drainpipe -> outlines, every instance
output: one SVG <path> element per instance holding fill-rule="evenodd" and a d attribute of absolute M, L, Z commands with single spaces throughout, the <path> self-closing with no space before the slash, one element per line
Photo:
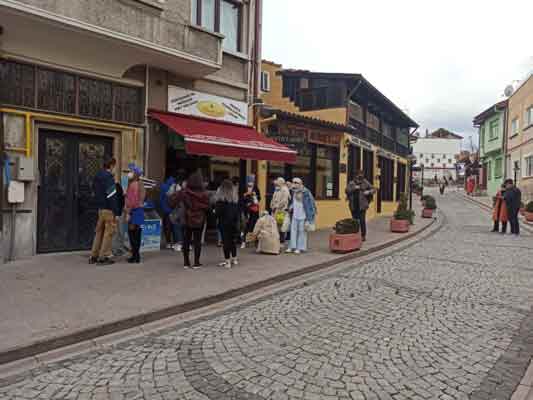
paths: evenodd
<path fill-rule="evenodd" d="M 508 161 L 507 159 L 508 143 L 507 139 L 508 135 L 508 103 L 504 111 L 504 117 L 503 126 L 504 124 L 503 133 L 503 170 L 504 168 L 503 174 L 504 180 L 507 179 L 507 175 L 509 171 L 507 171 Z"/>

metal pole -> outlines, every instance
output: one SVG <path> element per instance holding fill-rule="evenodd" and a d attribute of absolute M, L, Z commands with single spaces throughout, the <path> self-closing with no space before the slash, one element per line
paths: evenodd
<path fill-rule="evenodd" d="M 10 261 L 14 261 L 15 259 L 15 246 L 16 224 L 16 205 L 14 202 L 11 207 L 11 227 L 10 231 L 11 235 L 10 239 L 9 260 Z"/>
<path fill-rule="evenodd" d="M 409 203 L 409 209 L 412 210 L 413 202 L 413 160 L 409 160 L 409 196 L 410 194 Z"/>

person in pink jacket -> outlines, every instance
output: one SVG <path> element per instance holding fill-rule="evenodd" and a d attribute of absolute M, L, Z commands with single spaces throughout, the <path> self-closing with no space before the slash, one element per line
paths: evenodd
<path fill-rule="evenodd" d="M 133 164 L 129 165 L 130 171 L 128 174 L 128 187 L 126 192 L 125 205 L 125 210 L 128 220 L 128 232 L 132 255 L 128 260 L 129 263 L 140 263 L 140 250 L 142 234 L 142 226 L 144 223 L 144 209 L 145 191 L 144 186 L 140 178 L 143 172 L 140 168 Z"/>

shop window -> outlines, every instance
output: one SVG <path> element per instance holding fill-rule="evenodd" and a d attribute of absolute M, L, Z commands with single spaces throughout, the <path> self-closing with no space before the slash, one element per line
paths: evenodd
<path fill-rule="evenodd" d="M 223 48 L 232 51 L 241 51 L 241 43 L 242 7 L 240 1 L 222 0 L 192 0 L 192 22 L 211 31 L 218 32 L 224 35 Z"/>
<path fill-rule="evenodd" d="M 399 201 L 400 197 L 400 195 L 406 192 L 407 172 L 407 168 L 405 164 L 398 162 L 397 163 L 397 167 L 398 171 L 397 174 L 398 180 L 397 178 L 396 195 L 396 200 Z"/>
<path fill-rule="evenodd" d="M 381 172 L 380 188 L 381 192 L 381 197 L 382 201 L 393 201 L 394 191 L 394 161 L 380 156 L 379 161 Z"/>
<path fill-rule="evenodd" d="M 322 146 L 317 146 L 316 157 L 316 192 L 315 194 L 317 199 L 331 199 L 338 198 L 338 149 L 332 147 Z"/>
<path fill-rule="evenodd" d="M 288 177 L 289 179 L 299 177 L 297 178 L 301 178 L 305 186 L 313 192 L 314 188 L 313 181 L 312 156 L 313 158 L 312 146 L 306 146 L 305 148 L 299 149 L 297 158 L 295 163 L 292 167 L 292 174 Z"/>

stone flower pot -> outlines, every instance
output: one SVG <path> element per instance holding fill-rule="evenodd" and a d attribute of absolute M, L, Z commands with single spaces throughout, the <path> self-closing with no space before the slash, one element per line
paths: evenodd
<path fill-rule="evenodd" d="M 524 211 L 524 216 L 527 222 L 533 222 L 533 212 Z"/>
<path fill-rule="evenodd" d="M 424 208 L 422 212 L 422 217 L 425 218 L 433 218 L 433 209 Z"/>
<path fill-rule="evenodd" d="M 362 238 L 360 233 L 348 234 L 337 234 L 336 232 L 332 232 L 329 239 L 330 251 L 334 253 L 347 253 L 352 252 L 358 250 L 362 247 Z"/>
<path fill-rule="evenodd" d="M 390 224 L 391 232 L 398 233 L 405 233 L 409 232 L 410 224 L 411 223 L 407 220 L 398 220 L 394 218 L 392 218 Z"/>

